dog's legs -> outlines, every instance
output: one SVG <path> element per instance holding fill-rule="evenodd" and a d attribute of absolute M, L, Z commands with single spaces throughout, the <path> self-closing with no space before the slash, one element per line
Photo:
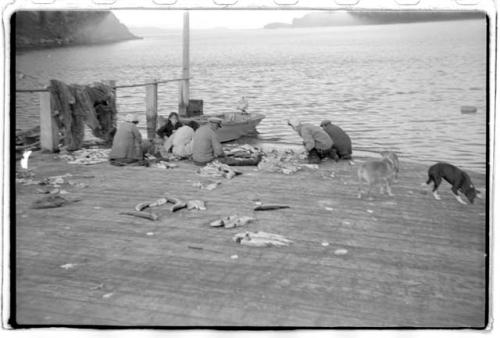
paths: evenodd
<path fill-rule="evenodd" d="M 358 198 L 361 199 L 363 194 L 363 182 L 361 178 L 359 180 L 359 189 Z"/>
<path fill-rule="evenodd" d="M 458 192 L 458 187 L 455 186 L 451 188 L 452 192 L 452 193 L 455 197 L 459 203 L 464 204 L 468 204 L 465 201 L 464 202 Z"/>
<path fill-rule="evenodd" d="M 439 177 L 434 177 L 433 175 L 429 175 L 429 179 L 427 182 L 428 185 L 432 180 L 434 182 L 434 186 L 432 192 L 436 200 L 441 200 L 441 199 L 437 191 L 438 188 L 441 182 L 441 178 Z"/>
<path fill-rule="evenodd" d="M 386 188 L 388 195 L 392 197 L 393 196 L 395 195 L 392 192 L 389 180 L 386 180 L 385 183 Z"/>
<path fill-rule="evenodd" d="M 468 205 L 466 204 L 468 203 L 463 200 L 462 199 L 460 195 L 458 194 L 453 193 L 453 194 L 459 203 L 466 205 Z"/>

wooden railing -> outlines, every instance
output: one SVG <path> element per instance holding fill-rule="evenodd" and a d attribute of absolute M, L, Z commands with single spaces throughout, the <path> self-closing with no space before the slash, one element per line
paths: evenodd
<path fill-rule="evenodd" d="M 157 128 L 158 108 L 158 85 L 171 82 L 180 82 L 179 99 L 179 114 L 182 116 L 186 114 L 189 101 L 189 94 L 186 95 L 185 88 L 189 88 L 189 82 L 190 78 L 175 78 L 177 79 L 158 80 L 154 79 L 143 83 L 116 85 L 116 81 L 112 80 L 102 82 L 113 88 L 114 92 L 113 96 L 116 100 L 116 89 L 122 88 L 145 87 L 146 120 L 147 130 L 147 135 L 148 139 L 153 139 Z M 53 108 L 51 105 L 49 87 L 44 88 L 30 89 L 16 89 L 16 93 L 34 93 L 38 92 L 40 96 L 40 145 L 42 150 L 53 152 L 57 150 L 59 141 L 59 132 L 55 118 L 52 113 Z M 110 103 L 116 108 L 116 102 Z"/>

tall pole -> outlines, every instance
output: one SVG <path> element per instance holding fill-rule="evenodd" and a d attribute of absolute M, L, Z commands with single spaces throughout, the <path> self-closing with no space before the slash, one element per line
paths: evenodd
<path fill-rule="evenodd" d="M 190 34 L 189 13 L 187 10 L 184 12 L 183 23 L 183 60 L 182 77 L 186 80 L 182 80 L 181 83 L 179 103 L 179 114 L 182 116 L 186 116 L 189 103 L 189 86 L 190 68 L 189 70 L 190 62 L 189 56 L 190 40 Z"/>

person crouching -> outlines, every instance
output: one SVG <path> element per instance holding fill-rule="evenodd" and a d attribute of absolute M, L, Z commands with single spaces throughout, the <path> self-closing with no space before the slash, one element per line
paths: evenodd
<path fill-rule="evenodd" d="M 133 114 L 128 114 L 125 118 L 124 122 L 120 124 L 114 136 L 111 150 L 109 156 L 110 163 L 117 166 L 132 165 L 144 165 L 143 158 L 144 160 L 144 153 L 147 147 L 147 142 L 143 143 L 142 138 L 137 126 L 139 120 L 137 115 Z"/>
<path fill-rule="evenodd" d="M 329 135 L 333 142 L 333 148 L 337 156 L 341 159 L 348 160 L 352 159 L 352 149 L 351 140 L 347 133 L 343 129 L 336 125 L 332 124 L 330 120 L 323 120 L 320 125 L 327 134 Z"/>
<path fill-rule="evenodd" d="M 329 157 L 333 159 L 338 160 L 336 153 L 332 148 L 333 142 L 329 135 L 320 127 L 307 123 L 303 123 L 296 119 L 288 119 L 288 125 L 292 127 L 299 135 L 303 139 L 303 143 L 308 155 L 308 162 L 312 164 L 319 164 L 323 158 Z"/>
<path fill-rule="evenodd" d="M 192 156 L 193 162 L 197 165 L 202 166 L 211 161 L 219 157 L 223 157 L 224 153 L 221 144 L 217 138 L 215 131 L 222 127 L 222 120 L 218 118 L 208 118 L 208 124 L 202 126 L 197 129 L 193 137 Z"/>
<path fill-rule="evenodd" d="M 165 141 L 164 149 L 167 153 L 171 150 L 173 154 L 180 158 L 186 158 L 191 156 L 193 152 L 192 150 L 193 146 L 193 140 L 195 132 L 199 127 L 198 123 L 194 121 L 189 121 L 187 124 L 181 127 L 174 131 L 172 135 Z"/>

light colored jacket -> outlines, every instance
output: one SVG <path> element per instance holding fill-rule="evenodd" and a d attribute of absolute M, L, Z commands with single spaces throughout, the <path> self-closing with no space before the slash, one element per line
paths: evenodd
<path fill-rule="evenodd" d="M 186 157 L 191 155 L 192 153 L 193 137 L 195 133 L 191 127 L 187 126 L 183 126 L 174 131 L 174 132 L 167 140 L 164 146 L 167 151 L 172 147 L 172 153 L 180 157 Z"/>
<path fill-rule="evenodd" d="M 306 123 L 302 123 L 296 128 L 299 134 L 303 139 L 306 150 L 310 151 L 314 148 L 321 150 L 325 150 L 329 149 L 333 146 L 333 142 L 329 135 L 324 131 L 321 127 Z"/>
<path fill-rule="evenodd" d="M 122 158 L 142 160 L 143 158 L 143 154 L 141 145 L 142 143 L 142 137 L 136 125 L 132 123 L 127 122 L 123 122 L 119 127 L 114 137 L 111 151 L 109 155 L 109 159 L 124 159 Z"/>
<path fill-rule="evenodd" d="M 215 133 L 210 127 L 209 125 L 204 125 L 197 129 L 194 135 L 193 140 L 193 145 L 192 149 L 193 153 L 193 160 L 201 163 L 208 162 L 224 154 L 221 143 L 219 142 Z"/>

